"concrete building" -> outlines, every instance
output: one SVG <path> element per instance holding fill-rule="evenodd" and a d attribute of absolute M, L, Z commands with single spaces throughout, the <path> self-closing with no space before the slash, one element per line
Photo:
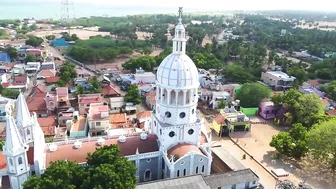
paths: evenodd
<path fill-rule="evenodd" d="M 102 94 L 80 94 L 82 95 L 78 95 L 78 98 L 79 112 L 81 115 L 84 114 L 88 113 L 90 106 L 91 103 L 103 103 L 103 98 Z"/>
<path fill-rule="evenodd" d="M 136 70 L 136 74 L 134 74 L 134 79 L 137 84 L 151 84 L 155 83 L 155 78 L 156 78 L 155 74 L 154 74 L 151 72 L 146 72 L 141 68 L 140 68 Z"/>
<path fill-rule="evenodd" d="M 0 97 L 0 120 L 1 122 L 6 120 L 7 112 L 11 111 L 10 112 L 14 110 L 15 106 L 15 100 L 8 98 L 4 97 Z"/>
<path fill-rule="evenodd" d="M 116 113 L 122 112 L 123 107 L 127 104 L 126 103 L 124 100 L 124 97 L 113 97 L 111 98 L 110 99 L 110 108 L 111 112 Z"/>
<path fill-rule="evenodd" d="M 41 66 L 40 62 L 27 62 L 26 67 L 25 65 L 25 69 L 26 73 L 31 74 L 36 74 L 40 69 L 40 64 Z"/>
<path fill-rule="evenodd" d="M 268 85 L 273 89 L 271 90 L 284 90 L 288 89 L 292 87 L 296 78 L 292 76 L 288 76 L 286 73 L 279 71 L 269 71 L 267 72 L 262 72 L 261 78 L 262 82 Z"/>
<path fill-rule="evenodd" d="M 104 105 L 100 103 L 91 103 L 90 106 L 87 118 L 87 122 L 89 126 L 89 130 L 90 136 L 97 136 L 104 135 L 104 134 L 110 127 L 109 110 L 108 105 Z"/>

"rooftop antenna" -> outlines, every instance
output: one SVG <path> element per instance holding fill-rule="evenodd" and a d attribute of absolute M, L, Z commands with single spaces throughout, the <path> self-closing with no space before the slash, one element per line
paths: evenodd
<path fill-rule="evenodd" d="M 72 22 L 75 18 L 74 10 L 73 5 L 73 1 L 71 0 L 62 0 L 62 2 L 61 19 L 62 23 L 65 24 L 68 30 L 69 36 L 71 31 L 70 32 L 71 27 L 70 27 Z"/>

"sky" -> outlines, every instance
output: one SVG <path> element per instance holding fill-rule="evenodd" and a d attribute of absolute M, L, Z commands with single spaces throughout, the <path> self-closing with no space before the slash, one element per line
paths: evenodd
<path fill-rule="evenodd" d="M 74 4 L 81 4 L 110 5 L 118 7 L 135 6 L 140 7 L 160 7 L 164 8 L 182 6 L 184 7 L 186 11 L 189 9 L 200 9 L 205 11 L 218 10 L 319 10 L 336 11 L 336 0 L 72 0 Z M 17 2 L 61 2 L 61 0 L 0 0 L 0 4 L 8 2 L 12 3 Z"/>

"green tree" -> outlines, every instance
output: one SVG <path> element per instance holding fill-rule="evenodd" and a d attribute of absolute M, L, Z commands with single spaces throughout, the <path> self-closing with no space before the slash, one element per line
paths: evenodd
<path fill-rule="evenodd" d="M 306 139 L 307 137 L 308 132 L 306 128 L 300 124 L 293 124 L 292 127 L 289 132 L 282 132 L 277 135 L 272 137 L 272 139 L 270 143 L 270 146 L 275 148 L 280 154 L 290 157 L 299 158 L 303 157 L 308 151 L 308 147 Z"/>
<path fill-rule="evenodd" d="M 83 86 L 79 85 L 80 86 L 77 86 L 75 91 L 77 92 L 75 92 L 76 94 L 77 95 L 84 94 L 85 92 L 85 88 Z"/>
<path fill-rule="evenodd" d="M 50 35 L 46 36 L 46 39 L 51 41 L 52 40 L 56 39 L 56 36 L 54 35 Z"/>
<path fill-rule="evenodd" d="M 36 47 L 40 46 L 43 42 L 43 39 L 39 37 L 33 36 L 29 36 L 29 38 L 30 39 L 26 40 L 25 44 L 28 45 L 32 45 L 30 46 Z"/>
<path fill-rule="evenodd" d="M 125 96 L 125 100 L 126 102 L 130 102 L 136 104 L 140 104 L 141 102 L 141 96 L 140 96 L 138 87 L 134 84 L 133 85 L 129 85 L 127 91 L 127 92 Z"/>
<path fill-rule="evenodd" d="M 25 59 L 26 62 L 36 62 L 37 61 L 36 56 L 32 55 L 33 54 L 28 54 Z"/>
<path fill-rule="evenodd" d="M 221 109 L 225 108 L 226 104 L 227 103 L 223 100 L 219 102 L 218 107 L 220 109 Z"/>
<path fill-rule="evenodd" d="M 71 81 L 70 80 L 77 77 L 77 73 L 75 69 L 77 67 L 74 64 L 68 61 L 66 61 L 60 69 L 60 73 L 61 77 L 59 81 L 58 80 L 58 85 L 61 86 L 66 86 L 67 83 Z"/>
<path fill-rule="evenodd" d="M 74 189 L 78 188 L 82 185 L 83 179 L 84 178 L 86 177 L 85 174 L 84 168 L 80 165 L 74 162 L 70 161 L 57 161 L 55 162 L 51 162 L 50 166 L 49 166 L 41 177 L 33 176 L 28 179 L 23 185 L 24 189 L 58 189 L 62 188 L 67 189 Z"/>
<path fill-rule="evenodd" d="M 29 26 L 29 29 L 33 31 L 37 30 L 38 28 L 36 24 L 32 24 L 34 25 Z"/>
<path fill-rule="evenodd" d="M 3 146 L 5 145 L 5 141 L 3 140 L 1 141 L 0 142 L 0 151 L 3 151 Z"/>
<path fill-rule="evenodd" d="M 294 76 L 296 78 L 294 82 L 294 83 L 296 86 L 300 86 L 304 83 L 303 82 L 307 81 L 308 77 L 308 73 L 302 68 L 300 68 L 297 66 L 293 67 L 292 66 L 289 70 L 288 68 L 288 73 L 290 76 Z"/>
<path fill-rule="evenodd" d="M 18 50 L 17 52 L 16 48 L 9 46 L 7 47 L 6 47 L 4 51 L 7 53 L 8 53 L 8 54 L 12 60 L 17 58 L 18 56 Z"/>
<path fill-rule="evenodd" d="M 97 78 L 96 76 L 92 78 L 89 83 L 90 83 L 90 92 L 93 93 L 101 93 L 102 91 L 102 89 L 100 83 Z"/>
<path fill-rule="evenodd" d="M 280 108 L 281 108 L 283 104 L 282 105 L 284 96 L 285 95 L 278 93 L 270 97 L 272 102 L 273 102 L 275 107 Z"/>
<path fill-rule="evenodd" d="M 331 171 L 332 171 L 334 179 L 336 168 L 336 119 L 331 119 L 333 120 L 330 120 L 314 126 L 310 131 L 308 135 L 307 140 L 308 146 L 312 155 L 315 160 L 328 166 Z"/>
<path fill-rule="evenodd" d="M 3 89 L 1 95 L 8 98 L 17 99 L 18 95 L 20 94 L 19 90 L 14 89 L 10 89 L 7 88 Z"/>
<path fill-rule="evenodd" d="M 124 157 L 120 157 L 119 153 L 120 153 L 119 147 L 116 145 L 111 145 L 109 146 L 105 146 L 96 150 L 93 154 L 89 154 L 87 158 L 89 176 L 85 179 L 81 189 L 90 189 L 95 188 L 99 189 L 108 188 L 122 189 L 127 188 L 131 189 L 136 187 L 137 180 L 135 174 L 136 169 L 135 165 Z"/>
<path fill-rule="evenodd" d="M 224 75 L 229 81 L 233 81 L 241 83 L 250 82 L 256 81 L 256 78 L 252 75 L 248 69 L 248 68 L 242 66 L 238 64 L 229 64 L 225 69 L 224 67 L 224 72 L 223 70 Z"/>
<path fill-rule="evenodd" d="M 240 105 L 243 107 L 247 108 L 254 107 L 258 107 L 261 101 L 266 98 L 270 97 L 270 89 L 258 83 L 246 83 L 242 85 L 241 89 L 237 92 L 236 96 L 237 97 L 235 98 L 240 100 Z"/>

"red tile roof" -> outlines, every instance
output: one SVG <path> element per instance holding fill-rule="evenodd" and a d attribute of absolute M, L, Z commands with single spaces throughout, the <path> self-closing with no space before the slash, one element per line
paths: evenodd
<path fill-rule="evenodd" d="M 320 84 L 319 80 L 309 80 L 308 82 L 311 86 L 315 86 L 316 87 L 320 85 Z"/>
<path fill-rule="evenodd" d="M 37 93 L 42 93 L 45 97 L 45 95 L 47 88 L 45 85 L 40 83 L 39 85 L 38 83 L 38 85 L 34 87 L 34 92 Z"/>
<path fill-rule="evenodd" d="M 16 83 L 26 83 L 27 81 L 27 75 L 24 75 L 20 76 L 14 76 L 13 78 L 13 82 Z"/>
<path fill-rule="evenodd" d="M 183 143 L 185 144 L 179 144 L 175 146 L 168 150 L 167 155 L 168 153 L 168 158 L 172 158 L 170 157 L 175 156 L 177 158 L 179 158 L 183 156 L 189 152 L 192 151 L 201 153 L 200 149 L 197 146 L 189 144 Z"/>
<path fill-rule="evenodd" d="M 47 110 L 46 105 L 46 101 L 45 103 L 44 97 L 38 97 L 38 96 L 34 98 L 28 98 L 27 101 L 28 108 L 30 112 L 36 111 L 34 112 L 40 111 L 38 112 L 45 111 Z"/>
<path fill-rule="evenodd" d="M 46 164 L 48 168 L 50 162 L 60 160 L 65 160 L 74 161 L 78 163 L 82 163 L 87 161 L 86 158 L 88 153 L 92 153 L 98 148 L 97 141 L 90 142 L 84 142 L 81 148 L 77 149 L 74 146 L 74 144 L 70 144 L 66 145 L 58 146 L 56 152 L 51 152 L 46 148 Z M 105 145 L 117 144 L 120 149 L 120 155 L 124 156 L 135 155 L 137 148 L 140 153 L 146 153 L 159 151 L 157 140 L 157 135 L 148 135 L 148 138 L 145 140 L 143 140 L 138 136 L 127 137 L 126 142 L 120 143 L 117 138 L 113 139 L 109 139 L 105 141 Z"/>
<path fill-rule="evenodd" d="M 155 104 L 156 100 L 155 99 L 156 95 L 156 91 L 154 90 L 153 90 L 149 92 L 144 95 L 147 103 L 150 103 L 151 105 Z"/>
<path fill-rule="evenodd" d="M 51 77 L 55 77 L 56 75 L 56 71 L 51 69 L 46 69 L 48 70 L 41 70 L 37 75 L 40 77 L 45 77 L 46 78 Z"/>
<path fill-rule="evenodd" d="M 141 112 L 137 114 L 136 113 L 136 117 L 138 120 L 143 118 L 147 118 L 152 116 L 152 112 L 150 111 L 144 111 L 142 112 Z"/>
<path fill-rule="evenodd" d="M 336 116 L 336 110 L 335 109 L 331 109 L 327 111 L 326 110 L 326 115 L 332 116 Z"/>
<path fill-rule="evenodd" d="M 119 93 L 118 90 L 115 88 L 111 86 L 107 86 L 103 88 L 103 95 L 106 96 L 111 96 L 115 95 L 116 96 L 120 95 L 120 91 Z"/>
<path fill-rule="evenodd" d="M 6 88 L 11 85 L 10 84 L 9 82 L 5 82 L 1 84 L 2 86 L 2 87 Z"/>
<path fill-rule="evenodd" d="M 2 153 L 4 152 L 0 152 L 0 170 L 6 169 L 7 167 L 6 162 L 6 158 L 4 154 Z"/>
<path fill-rule="evenodd" d="M 122 123 L 126 123 L 127 121 L 126 113 L 121 113 L 119 114 L 114 114 L 110 115 L 110 122 L 111 124 Z"/>
<path fill-rule="evenodd" d="M 39 49 L 27 49 L 26 52 L 26 54 L 30 54 L 39 55 L 43 52 Z"/>
<path fill-rule="evenodd" d="M 47 77 L 45 80 L 46 83 L 54 83 L 59 82 L 57 81 L 61 78 L 59 77 L 55 76 L 57 77 Z"/>
<path fill-rule="evenodd" d="M 224 123 L 225 119 L 225 118 L 222 114 L 218 114 L 214 119 L 214 121 L 216 121 L 218 123 Z"/>
<path fill-rule="evenodd" d="M 77 98 L 79 98 L 79 102 L 80 104 L 84 104 L 99 103 L 103 101 L 103 99 L 101 95 L 102 94 L 95 94 L 93 95 L 89 95 L 91 96 L 85 95 L 81 95 Z"/>
<path fill-rule="evenodd" d="M 54 136 L 55 134 L 55 128 L 57 125 L 57 119 L 54 117 L 50 116 L 50 117 L 41 118 L 37 118 L 37 120 L 44 133 L 44 135 L 49 136 Z"/>

